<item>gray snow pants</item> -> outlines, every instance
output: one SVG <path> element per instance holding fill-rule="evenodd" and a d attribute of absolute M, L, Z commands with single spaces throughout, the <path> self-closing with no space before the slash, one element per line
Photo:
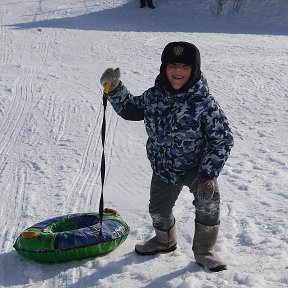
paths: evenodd
<path fill-rule="evenodd" d="M 184 176 L 180 178 L 177 184 L 167 183 L 162 180 L 157 175 L 153 174 L 150 189 L 150 196 L 149 211 L 154 227 L 160 230 L 168 230 L 175 224 L 175 219 L 172 211 L 176 201 L 184 185 L 190 187 L 196 177 L 199 169 L 194 169 L 187 172 Z M 195 221 L 204 225 L 211 226 L 219 224 L 220 212 L 220 196 L 216 178 L 215 183 L 216 188 L 213 197 L 209 203 L 204 203 L 200 201 L 194 196 L 193 204 L 195 207 Z"/>

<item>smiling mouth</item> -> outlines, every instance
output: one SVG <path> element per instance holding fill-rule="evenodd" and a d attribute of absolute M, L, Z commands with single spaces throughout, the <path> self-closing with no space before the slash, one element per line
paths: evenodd
<path fill-rule="evenodd" d="M 185 77 L 182 76 L 178 76 L 172 75 L 172 78 L 176 80 L 181 80 Z"/>

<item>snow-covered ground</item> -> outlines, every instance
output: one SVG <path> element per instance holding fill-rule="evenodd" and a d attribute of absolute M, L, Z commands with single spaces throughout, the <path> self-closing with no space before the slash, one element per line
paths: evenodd
<path fill-rule="evenodd" d="M 0 36 L 0 213 L 0 287 L 102 287 L 199 288 L 288 287 L 288 196 L 287 192 L 288 86 L 288 0 L 243 0 L 238 14 L 232 11 L 233 0 L 226 1 L 221 14 L 217 17 L 211 14 L 210 5 L 214 7 L 216 0 L 154 0 L 156 10 L 140 9 L 137 0 L 35 0 L 16 1 L 0 0 L 1 31 Z M 105 206 L 117 209 L 131 228 L 128 239 L 113 252 L 103 257 L 57 264 L 40 264 L 21 257 L 13 248 L 13 243 L 21 231 L 37 222 L 57 216 L 78 212 L 98 211 L 101 184 L 100 177 L 102 106 L 101 102 L 102 88 L 99 83 L 100 76 L 107 67 L 121 67 L 123 81 L 136 96 L 152 86 L 159 70 L 161 52 L 168 42 L 178 40 L 190 41 L 198 46 L 202 55 L 202 70 L 208 79 L 211 90 L 227 115 L 234 133 L 235 144 L 230 157 L 219 178 L 222 198 L 221 229 L 216 249 L 229 266 L 227 271 L 212 273 L 205 271 L 195 263 L 191 248 L 194 230 L 194 209 L 188 188 L 183 190 L 174 210 L 177 219 L 178 249 L 172 253 L 148 257 L 137 256 L 134 252 L 134 244 L 153 236 L 153 231 L 148 213 L 149 190 L 151 171 L 145 152 L 146 133 L 142 122 L 130 122 L 120 119 L 108 104 L 107 119 Z"/>

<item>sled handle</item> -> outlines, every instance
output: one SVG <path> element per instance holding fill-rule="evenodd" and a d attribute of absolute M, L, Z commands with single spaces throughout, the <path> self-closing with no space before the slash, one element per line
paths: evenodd
<path fill-rule="evenodd" d="M 104 213 L 110 213 L 115 215 L 116 216 L 120 216 L 120 213 L 118 211 L 111 208 L 105 208 L 104 211 Z"/>
<path fill-rule="evenodd" d="M 38 237 L 41 233 L 36 231 L 28 231 L 26 230 L 22 232 L 21 235 L 23 238 L 28 239 L 34 238 Z"/>
<path fill-rule="evenodd" d="M 110 90 L 112 82 L 111 84 L 111 82 L 107 82 L 105 85 L 104 90 L 104 94 L 108 94 Z"/>

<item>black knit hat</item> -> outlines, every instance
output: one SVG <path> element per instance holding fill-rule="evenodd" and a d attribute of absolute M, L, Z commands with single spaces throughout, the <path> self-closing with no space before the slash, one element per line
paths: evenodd
<path fill-rule="evenodd" d="M 162 63 L 160 69 L 160 75 L 164 84 L 166 89 L 173 92 L 181 93 L 191 86 L 201 78 L 201 72 L 200 68 L 201 64 L 200 55 L 199 49 L 191 43 L 185 42 L 172 42 L 167 44 L 162 53 L 161 58 Z M 171 85 L 167 77 L 166 72 L 166 68 L 168 63 L 180 63 L 184 64 L 191 65 L 192 71 L 190 78 L 184 86 L 179 90 L 175 90 Z"/>

